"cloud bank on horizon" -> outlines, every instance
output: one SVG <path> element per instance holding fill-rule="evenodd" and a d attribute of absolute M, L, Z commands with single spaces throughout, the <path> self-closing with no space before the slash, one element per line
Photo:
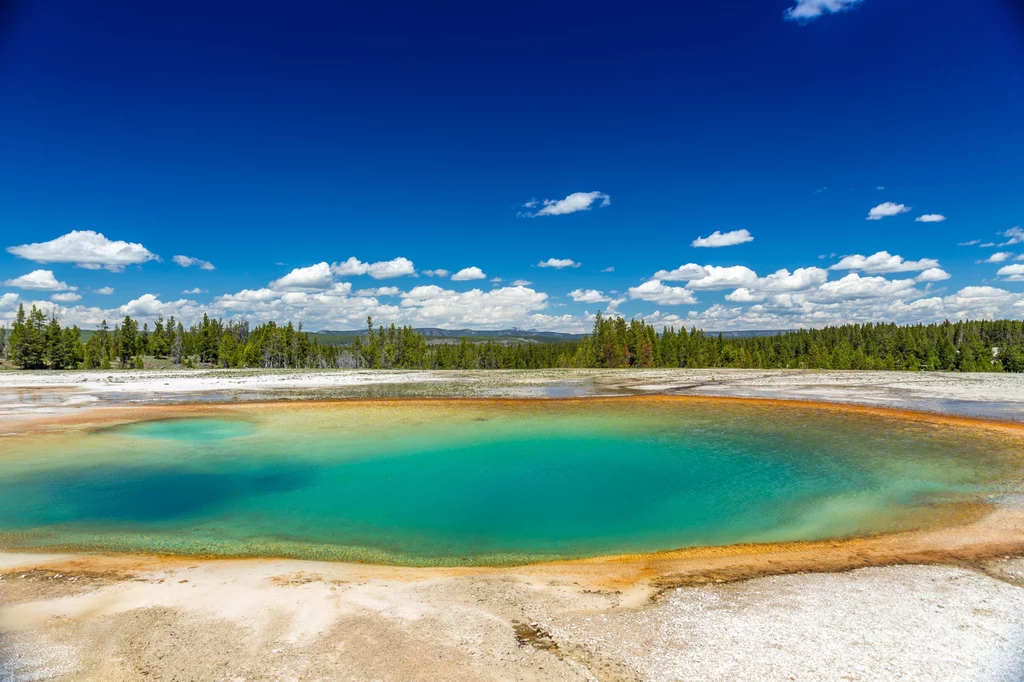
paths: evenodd
<path fill-rule="evenodd" d="M 129 315 L 147 322 L 162 316 L 193 322 L 206 313 L 221 317 L 302 322 L 307 329 L 359 327 L 368 315 L 382 322 L 417 326 L 498 328 L 514 326 L 577 333 L 589 329 L 597 310 L 644 319 L 658 326 L 692 326 L 720 330 L 762 328 L 777 329 L 884 321 L 909 323 L 1024 316 L 1024 294 L 989 284 L 969 284 L 953 291 L 933 287 L 952 278 L 935 257 L 906 258 L 883 249 L 873 253 L 838 256 L 827 268 L 811 265 L 783 268 L 763 275 L 744 264 L 725 265 L 689 263 L 661 270 L 628 286 L 624 293 L 598 286 L 542 291 L 523 278 L 504 286 L 502 277 L 491 277 L 492 288 L 486 291 L 473 284 L 467 289 L 413 283 L 420 274 L 456 283 L 475 283 L 489 277 L 479 266 L 417 270 L 412 260 L 404 256 L 368 263 L 355 258 L 296 267 L 262 286 L 215 294 L 203 303 L 191 298 L 164 300 L 159 293 L 147 292 L 115 307 L 80 304 L 80 288 L 58 279 L 52 270 L 38 269 L 4 280 L 1 285 L 19 290 L 0 297 L 0 321 L 12 319 L 18 304 L 37 305 L 66 323 L 89 327 Z M 90 266 L 124 277 L 127 264 L 160 268 L 163 260 L 140 243 L 112 240 L 97 232 L 73 231 L 47 242 L 9 247 L 7 251 L 29 261 Z M 1024 259 L 1024 252 L 996 251 L 982 262 L 1003 265 L 991 275 L 1000 283 L 1024 282 L 1024 266 L 1004 262 Z M 716 248 L 752 242 L 750 231 L 743 229 L 694 238 L 691 247 Z M 556 272 L 581 270 L 582 264 L 574 259 L 551 257 L 532 266 Z M 355 282 L 364 277 L 372 280 L 405 278 L 410 284 L 356 288 Z M 1017 226 L 1000 232 L 1006 245 L 1024 244 L 1024 232 Z M 878 214 L 893 217 L 910 211 L 901 204 L 883 204 Z M 207 263 L 193 257 L 175 256 L 172 263 L 188 268 Z M 601 268 L 580 275 L 597 283 L 615 268 Z M 584 307 L 578 312 L 560 312 L 563 299 Z M 91 290 L 91 295 L 110 296 L 116 291 L 109 285 Z M 180 292 L 188 297 L 204 294 L 209 290 L 194 286 Z M 35 292 L 50 292 L 49 300 L 35 298 Z M 979 239 L 960 243 L 978 247 Z"/>

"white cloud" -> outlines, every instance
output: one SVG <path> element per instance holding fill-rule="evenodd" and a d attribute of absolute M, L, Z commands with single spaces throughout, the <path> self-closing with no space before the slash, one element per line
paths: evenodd
<path fill-rule="evenodd" d="M 150 318 L 167 313 L 180 315 L 180 311 L 184 309 L 191 309 L 194 315 L 198 305 L 193 301 L 183 299 L 167 303 L 160 301 L 156 295 L 147 293 L 131 301 L 117 309 L 118 315 L 128 315 L 141 318 Z"/>
<path fill-rule="evenodd" d="M 609 266 L 599 271 L 602 273 L 611 273 L 615 271 L 615 270 L 614 266 Z"/>
<path fill-rule="evenodd" d="M 756 272 L 745 266 L 732 266 L 726 267 L 689 263 L 672 270 L 661 270 L 655 273 L 654 279 L 665 281 L 688 281 L 687 288 L 693 290 L 714 290 L 744 288 L 766 292 L 798 291 L 820 285 L 827 280 L 827 271 L 817 267 L 799 268 L 792 272 L 786 269 L 781 269 L 766 277 L 759 278 Z"/>
<path fill-rule="evenodd" d="M 595 191 L 591 192 L 579 192 L 573 193 L 560 200 L 545 199 L 542 203 L 543 205 L 538 211 L 520 214 L 529 217 L 561 215 L 582 211 L 590 210 L 594 203 L 600 201 L 599 206 L 604 207 L 610 205 L 610 196 L 602 192 Z M 534 208 L 538 203 L 534 201 L 523 205 L 528 208 Z"/>
<path fill-rule="evenodd" d="M 757 273 L 745 266 L 736 266 L 722 267 L 709 265 L 704 267 L 705 277 L 691 279 L 686 286 L 691 290 L 718 290 L 754 286 L 758 280 Z"/>
<path fill-rule="evenodd" d="M 311 266 L 293 269 L 290 273 L 270 283 L 270 288 L 277 290 L 291 290 L 296 291 L 326 289 L 333 285 L 332 269 L 325 261 Z"/>
<path fill-rule="evenodd" d="M 942 222 L 946 220 L 945 216 L 940 214 L 926 214 L 915 218 L 915 222 L 929 223 L 933 223 Z"/>
<path fill-rule="evenodd" d="M 938 267 L 934 267 L 923 271 L 915 277 L 915 280 L 919 282 L 934 282 L 948 280 L 951 276 L 947 272 Z"/>
<path fill-rule="evenodd" d="M 429 269 L 423 271 L 423 274 L 428 277 L 438 277 L 447 278 L 450 274 L 448 270 L 444 269 Z"/>
<path fill-rule="evenodd" d="M 736 245 L 753 241 L 753 237 L 747 229 L 741 229 L 723 233 L 717 230 L 707 237 L 699 237 L 691 242 L 692 247 L 716 248 Z"/>
<path fill-rule="evenodd" d="M 980 244 L 980 239 L 976 239 L 972 240 L 958 243 L 958 246 L 972 246 Z"/>
<path fill-rule="evenodd" d="M 652 302 L 664 305 L 672 305 L 695 304 L 697 300 L 694 296 L 693 292 L 686 288 L 666 285 L 658 279 L 653 279 L 638 286 L 628 288 L 628 294 L 630 298 Z"/>
<path fill-rule="evenodd" d="M 142 263 L 160 258 L 138 243 L 108 240 L 103 234 L 90 230 L 80 231 L 76 230 L 50 241 L 9 247 L 7 251 L 14 255 L 40 263 L 73 263 L 83 268 L 92 269 L 105 268 L 114 272 L 120 272 L 128 265 Z"/>
<path fill-rule="evenodd" d="M 563 259 L 549 258 L 548 260 L 537 263 L 537 267 L 546 268 L 551 268 L 560 269 L 569 267 L 570 268 L 575 268 L 580 267 L 580 264 L 571 259 Z"/>
<path fill-rule="evenodd" d="M 404 257 L 400 257 L 387 261 L 382 261 L 371 263 L 361 262 L 353 256 L 343 262 L 331 265 L 331 271 L 340 276 L 363 275 L 367 274 L 373 279 L 387 279 L 416 274 L 413 262 Z"/>
<path fill-rule="evenodd" d="M 114 292 L 114 287 L 106 286 L 101 288 L 93 290 L 93 293 L 103 295 L 112 295 Z"/>
<path fill-rule="evenodd" d="M 759 302 L 764 300 L 765 296 L 763 293 L 758 293 L 746 288 L 739 288 L 724 296 L 727 300 L 740 303 L 744 303 Z"/>
<path fill-rule="evenodd" d="M 503 282 L 503 278 L 499 277 L 495 276 L 497 277 L 493 277 L 488 281 L 493 284 L 498 284 Z"/>
<path fill-rule="evenodd" d="M 785 19 L 793 21 L 809 21 L 817 18 L 825 14 L 837 13 L 851 9 L 857 6 L 862 0 L 796 0 L 796 4 L 784 12 Z"/>
<path fill-rule="evenodd" d="M 758 279 L 755 286 L 758 291 L 769 292 L 789 292 L 806 290 L 823 284 L 827 281 L 828 274 L 826 270 L 817 267 L 797 268 L 792 274 L 786 269 L 781 269 L 766 277 Z"/>
<path fill-rule="evenodd" d="M 829 269 L 834 270 L 859 270 L 873 274 L 878 274 L 919 271 L 939 267 L 939 262 L 935 259 L 924 258 L 917 261 L 908 261 L 897 255 L 892 255 L 885 251 L 881 251 L 867 257 L 859 254 L 846 256 Z"/>
<path fill-rule="evenodd" d="M 68 285 L 66 282 L 58 281 L 51 270 L 45 270 L 39 269 L 16 278 L 7 280 L 3 282 L 3 286 L 15 287 L 27 290 L 48 291 L 73 291 L 78 289 L 76 287 Z"/>
<path fill-rule="evenodd" d="M 1024 282 L 1024 265 L 1015 265 L 1008 265 L 1001 268 L 997 271 L 997 275 L 1004 278 L 1006 281 L 1017 282 Z"/>
<path fill-rule="evenodd" d="M 15 293 L 6 293 L 0 296 L 0 311 L 11 311 L 15 309 L 15 304 L 19 299 L 19 295 Z"/>
<path fill-rule="evenodd" d="M 664 270 L 657 271 L 654 275 L 654 279 L 669 281 L 687 281 L 704 278 L 708 275 L 707 271 L 704 266 L 699 265 L 692 263 L 688 263 L 670 271 Z"/>
<path fill-rule="evenodd" d="M 1014 226 L 1001 234 L 1009 239 L 1005 242 L 1004 242 L 999 246 L 1016 245 L 1014 244 L 1024 243 L 1024 229 L 1018 226 Z"/>
<path fill-rule="evenodd" d="M 911 208 L 902 204 L 898 204 L 891 202 L 885 202 L 870 209 L 867 220 L 879 220 L 885 217 L 890 217 L 909 212 Z"/>
<path fill-rule="evenodd" d="M 188 256 L 182 255 L 176 255 L 171 259 L 174 263 L 182 267 L 187 268 L 196 265 L 202 270 L 210 271 L 215 270 L 215 266 L 211 262 Z"/>
<path fill-rule="evenodd" d="M 526 280 L 522 279 L 518 279 L 511 282 L 511 286 L 530 286 L 533 282 Z"/>
<path fill-rule="evenodd" d="M 64 303 L 73 302 L 81 300 L 82 296 L 73 292 L 67 292 L 65 293 L 59 293 L 51 296 L 52 301 Z"/>
<path fill-rule="evenodd" d="M 981 262 L 990 263 L 998 263 L 1006 261 L 1014 255 L 1012 252 L 996 252 L 991 255 L 986 259 Z"/>
<path fill-rule="evenodd" d="M 457 292 L 434 285 L 417 286 L 402 296 L 401 307 L 410 310 L 413 323 L 469 325 L 479 325 L 490 327 L 512 321 L 523 320 L 528 312 L 546 308 L 548 295 L 525 287 L 503 287 L 486 292 L 476 289 L 465 292 Z"/>
<path fill-rule="evenodd" d="M 181 293 L 185 295 L 189 295 L 202 294 L 207 293 L 207 290 L 200 289 L 199 287 L 194 287 L 196 288 L 181 291 Z"/>
<path fill-rule="evenodd" d="M 479 267 L 471 266 L 460 270 L 451 276 L 451 281 L 464 281 L 485 279 L 486 275 Z"/>
<path fill-rule="evenodd" d="M 386 287 L 381 287 L 359 290 L 355 292 L 356 296 L 372 297 L 375 296 L 394 296 L 400 294 L 401 290 L 395 286 L 388 286 Z"/>
<path fill-rule="evenodd" d="M 611 298 L 604 295 L 601 291 L 590 289 L 585 290 L 577 289 L 568 294 L 575 302 L 590 303 L 609 302 Z"/>
<path fill-rule="evenodd" d="M 851 273 L 840 279 L 825 283 L 809 296 L 812 300 L 821 301 L 847 301 L 853 299 L 878 298 L 893 298 L 903 295 L 911 295 L 914 288 L 915 283 L 912 279 L 896 280 L 889 280 L 880 276 L 873 276 L 863 277 L 856 273 Z"/>
<path fill-rule="evenodd" d="M 263 288 L 256 290 L 246 289 L 234 294 L 228 294 L 219 296 L 215 298 L 215 302 L 229 310 L 240 310 L 251 304 L 268 302 L 280 297 L 281 293 L 268 288 Z"/>

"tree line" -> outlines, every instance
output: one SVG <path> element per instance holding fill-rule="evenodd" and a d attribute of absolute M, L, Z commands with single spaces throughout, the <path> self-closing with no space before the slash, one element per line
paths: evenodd
<path fill-rule="evenodd" d="M 187 327 L 173 318 L 158 318 L 152 328 L 127 316 L 111 329 L 105 321 L 84 341 L 79 327 L 63 327 L 34 306 L 27 312 L 22 305 L 11 328 L 0 327 L 0 357 L 24 369 L 82 369 L 143 368 L 143 356 L 167 359 L 183 367 L 261 368 L 482 369 L 609 368 L 773 368 L 922 370 L 1024 372 L 1024 321 L 1013 320 L 949 322 L 900 326 L 892 323 L 857 324 L 782 332 L 775 335 L 729 338 L 695 329 L 665 328 L 661 333 L 642 320 L 597 315 L 591 333 L 573 341 L 501 343 L 490 339 L 483 343 L 462 339 L 455 343 L 433 341 L 410 327 L 375 327 L 368 317 L 366 332 L 347 345 L 322 344 L 298 325 L 269 322 L 251 328 L 247 321 L 224 321 L 204 315 L 201 322 Z"/>

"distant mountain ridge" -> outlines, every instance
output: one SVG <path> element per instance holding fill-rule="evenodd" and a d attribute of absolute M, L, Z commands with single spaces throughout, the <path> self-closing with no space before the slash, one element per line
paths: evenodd
<path fill-rule="evenodd" d="M 485 339 L 540 341 L 573 341 L 581 339 L 584 335 L 549 331 L 529 330 L 514 327 L 509 329 L 491 330 L 424 328 L 415 328 L 414 331 L 428 338 L 443 339 Z M 741 338 L 763 336 L 771 336 L 793 330 L 741 330 L 743 331 L 704 332 L 709 336 L 716 336 L 720 333 L 725 338 Z M 341 340 L 350 340 L 366 334 L 365 328 L 357 330 L 320 330 L 311 334 L 331 337 L 330 342 Z"/>
<path fill-rule="evenodd" d="M 451 329 L 435 328 L 413 328 L 417 332 L 428 337 L 452 337 L 456 338 L 467 337 L 519 337 L 530 336 L 574 340 L 582 338 L 584 334 L 576 334 L 513 328 L 498 330 Z M 364 328 L 359 330 L 319 330 L 317 334 L 362 335 L 367 332 Z"/>

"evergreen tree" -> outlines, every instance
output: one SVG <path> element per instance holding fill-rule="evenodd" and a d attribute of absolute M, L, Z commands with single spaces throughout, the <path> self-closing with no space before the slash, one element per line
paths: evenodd
<path fill-rule="evenodd" d="M 120 327 L 118 338 L 118 355 L 121 368 L 135 367 L 134 359 L 137 353 L 138 333 L 138 325 L 130 316 L 126 315 Z"/>

